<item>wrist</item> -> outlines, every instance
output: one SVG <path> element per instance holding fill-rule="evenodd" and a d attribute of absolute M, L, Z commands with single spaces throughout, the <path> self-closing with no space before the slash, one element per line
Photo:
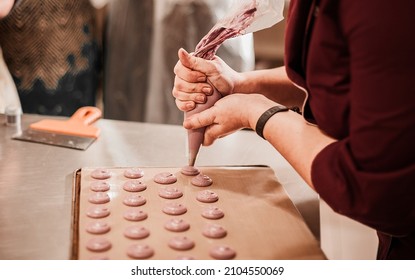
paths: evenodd
<path fill-rule="evenodd" d="M 258 120 L 263 113 L 270 108 L 274 106 L 279 105 L 278 104 L 260 94 L 248 94 L 250 95 L 246 95 L 249 100 L 248 99 L 249 104 L 247 108 L 249 108 L 248 111 L 248 120 L 249 126 L 252 130 L 256 131 L 255 130 Z"/>
<path fill-rule="evenodd" d="M 238 73 L 239 72 L 235 73 L 233 81 L 234 81 L 234 85 L 232 93 L 251 93 L 249 83 L 250 82 L 248 72 Z"/>
<path fill-rule="evenodd" d="M 276 114 L 280 113 L 281 112 L 286 112 L 290 109 L 288 107 L 281 105 L 275 105 L 267 110 L 263 113 L 262 113 L 257 122 L 255 128 L 256 133 L 262 138 L 265 139 L 264 133 L 264 129 L 266 124 L 269 120 L 272 117 Z"/>

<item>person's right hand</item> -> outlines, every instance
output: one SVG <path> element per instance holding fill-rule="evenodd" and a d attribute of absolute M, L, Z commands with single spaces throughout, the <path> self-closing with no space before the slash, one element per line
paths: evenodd
<path fill-rule="evenodd" d="M 176 99 L 176 106 L 182 111 L 188 111 L 193 110 L 197 103 L 206 103 L 206 95 L 212 95 L 214 86 L 222 95 L 228 95 L 234 92 L 235 85 L 240 80 L 240 74 L 228 66 L 223 60 L 216 56 L 213 60 L 207 60 L 193 56 L 181 48 L 178 52 L 179 60 L 174 68 L 174 73 L 176 74 L 172 94 Z"/>
<path fill-rule="evenodd" d="M 240 94 L 236 93 L 224 97 L 220 99 L 211 107 L 187 117 L 183 123 L 184 128 L 189 129 L 197 129 L 205 127 L 205 130 L 203 140 L 203 145 L 208 146 L 212 144 L 216 139 L 224 137 L 238 130 L 245 128 L 255 129 L 256 123 L 263 112 L 278 104 L 273 101 L 260 94 Z"/>

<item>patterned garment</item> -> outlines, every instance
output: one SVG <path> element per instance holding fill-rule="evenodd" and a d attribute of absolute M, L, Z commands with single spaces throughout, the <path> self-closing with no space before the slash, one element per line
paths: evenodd
<path fill-rule="evenodd" d="M 98 85 L 99 67 L 99 50 L 95 34 L 95 11 L 88 0 L 21 0 L 6 18 L 0 21 L 0 45 L 3 50 L 4 58 L 16 84 L 24 113 L 34 113 L 46 115 L 61 115 L 68 116 L 74 113 L 80 106 L 95 105 L 95 98 Z"/>

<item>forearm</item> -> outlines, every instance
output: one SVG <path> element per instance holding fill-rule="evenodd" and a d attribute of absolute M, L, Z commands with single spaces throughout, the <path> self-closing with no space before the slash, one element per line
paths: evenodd
<path fill-rule="evenodd" d="M 291 82 L 288 78 L 284 67 L 279 67 L 277 68 L 262 70 L 258 70 L 242 73 L 240 75 L 240 79 L 235 86 L 234 92 L 239 93 L 259 93 L 274 101 L 289 107 L 295 106 L 301 108 L 305 98 L 305 93 Z"/>
<path fill-rule="evenodd" d="M 316 126 L 308 124 L 301 115 L 291 111 L 276 114 L 269 119 L 264 128 L 264 137 L 293 167 L 313 190 L 314 188 L 311 178 L 311 168 L 313 160 L 320 151 L 335 140 L 322 133 Z M 269 101 L 265 100 L 257 106 L 253 106 L 249 114 L 249 126 L 254 130 L 257 121 L 263 112 L 276 104 L 271 101 Z"/>
<path fill-rule="evenodd" d="M 0 0 L 0 19 L 1 19 L 7 16 L 11 10 L 15 2 L 15 0 Z"/>

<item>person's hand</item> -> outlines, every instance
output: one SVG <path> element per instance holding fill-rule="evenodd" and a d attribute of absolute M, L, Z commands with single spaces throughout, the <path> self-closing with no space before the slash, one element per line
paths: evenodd
<path fill-rule="evenodd" d="M 259 94 L 233 94 L 224 97 L 217 101 L 212 107 L 191 116 L 184 120 L 183 125 L 186 129 L 195 129 L 203 127 L 206 127 L 203 145 L 208 146 L 212 144 L 217 139 L 223 137 L 243 128 L 250 128 L 254 129 L 258 118 L 265 111 L 276 104 L 276 103 Z"/>
<path fill-rule="evenodd" d="M 236 84 L 240 78 L 238 73 L 232 69 L 222 60 L 217 56 L 212 60 L 207 60 L 193 56 L 181 48 L 178 52 L 179 60 L 174 68 L 175 78 L 172 94 L 176 99 L 176 106 L 182 111 L 189 111 L 193 109 L 197 103 L 205 103 L 207 96 L 213 93 L 213 86 L 223 95 L 228 95 L 232 93 Z"/>

